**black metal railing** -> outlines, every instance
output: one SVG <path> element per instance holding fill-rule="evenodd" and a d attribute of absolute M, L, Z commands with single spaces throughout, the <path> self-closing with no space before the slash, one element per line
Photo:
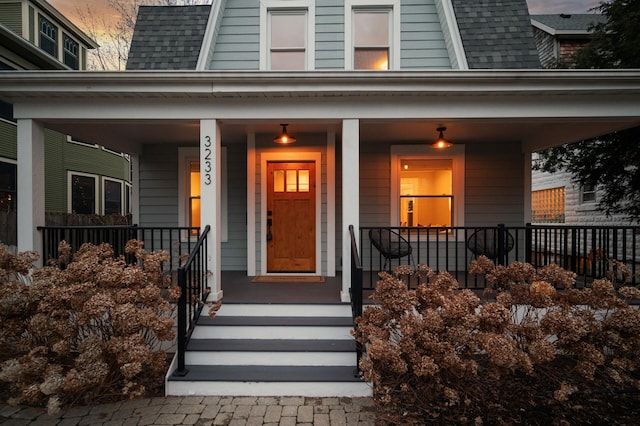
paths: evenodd
<path fill-rule="evenodd" d="M 125 245 L 130 239 L 136 239 L 144 242 L 144 248 L 149 251 L 164 250 L 169 253 L 170 261 L 163 266 L 167 272 L 176 271 L 180 264 L 180 259 L 189 254 L 195 245 L 199 234 L 199 227 L 144 227 L 123 225 L 125 226 L 46 226 L 37 228 L 42 234 L 42 258 L 45 264 L 49 259 L 55 259 L 59 258 L 58 245 L 63 240 L 70 244 L 73 252 L 77 251 L 85 242 L 94 244 L 109 243 L 113 249 L 116 256 L 124 255 Z"/>
<path fill-rule="evenodd" d="M 173 374 L 177 376 L 185 376 L 188 371 L 185 364 L 186 347 L 207 297 L 209 289 L 208 285 L 207 254 L 207 238 L 210 228 L 208 224 L 199 237 L 197 242 L 184 264 L 178 268 L 178 284 L 181 290 L 181 294 L 178 302 L 177 323 L 177 367 Z"/>
<path fill-rule="evenodd" d="M 515 261 L 527 262 L 537 267 L 553 263 L 577 273 L 580 284 L 587 285 L 591 280 L 609 276 L 617 270 L 610 260 L 622 262 L 631 272 L 631 281 L 634 285 L 640 282 L 640 227 L 609 226 L 604 227 L 554 226 L 542 225 L 508 226 L 500 225 L 486 227 L 360 227 L 360 249 L 364 280 L 363 290 L 374 290 L 378 272 L 384 270 L 390 271 L 396 266 L 405 264 L 414 266 L 419 263 L 424 263 L 436 271 L 446 270 L 455 276 L 462 288 L 481 289 L 485 286 L 483 278 L 468 274 L 469 263 L 480 255 L 485 255 L 496 263 L 505 265 Z"/>
<path fill-rule="evenodd" d="M 354 330 L 357 330 L 356 318 L 362 315 L 363 307 L 363 280 L 362 267 L 356 241 L 354 228 L 353 225 L 349 225 L 350 240 L 351 246 L 351 280 L 350 293 L 353 324 Z M 359 376 L 359 364 L 363 349 L 361 344 L 356 341 L 356 369 L 354 375 Z"/>

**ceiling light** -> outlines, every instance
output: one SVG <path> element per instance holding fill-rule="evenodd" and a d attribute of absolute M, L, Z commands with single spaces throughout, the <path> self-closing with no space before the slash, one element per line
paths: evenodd
<path fill-rule="evenodd" d="M 450 147 L 453 146 L 453 143 L 444 138 L 443 133 L 446 129 L 446 127 L 438 127 L 437 130 L 439 132 L 439 136 L 438 139 L 431 144 L 432 147 L 440 149 L 445 149 Z"/>
<path fill-rule="evenodd" d="M 286 128 L 288 124 L 281 124 L 282 128 L 282 134 L 278 136 L 273 139 L 274 143 L 283 144 L 290 144 L 296 142 L 296 138 L 292 136 L 289 135 Z"/>

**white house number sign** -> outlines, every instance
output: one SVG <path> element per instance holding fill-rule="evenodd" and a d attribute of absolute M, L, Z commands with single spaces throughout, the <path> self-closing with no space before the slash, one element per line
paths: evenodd
<path fill-rule="evenodd" d="M 210 136 L 206 135 L 204 138 L 203 164 L 202 173 L 203 171 L 203 183 L 208 186 L 212 184 L 212 163 L 214 156 L 211 147 L 212 144 Z"/>

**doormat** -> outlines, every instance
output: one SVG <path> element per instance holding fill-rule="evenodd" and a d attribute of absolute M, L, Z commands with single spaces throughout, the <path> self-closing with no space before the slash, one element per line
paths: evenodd
<path fill-rule="evenodd" d="M 294 276 L 286 275 L 287 276 L 278 275 L 280 276 L 266 275 L 255 276 L 251 281 L 253 282 L 260 283 L 321 283 L 325 281 L 324 276 Z"/>

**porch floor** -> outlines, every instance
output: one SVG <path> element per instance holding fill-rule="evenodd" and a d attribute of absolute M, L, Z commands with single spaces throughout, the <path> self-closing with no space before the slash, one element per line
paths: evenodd
<path fill-rule="evenodd" d="M 228 303 L 295 303 L 314 304 L 341 303 L 340 294 L 342 287 L 342 277 L 340 273 L 333 277 L 325 277 L 324 282 L 308 282 L 298 283 L 294 282 L 276 283 L 252 282 L 253 277 L 247 275 L 247 271 L 222 271 L 221 276 L 223 295 L 223 302 Z"/>

